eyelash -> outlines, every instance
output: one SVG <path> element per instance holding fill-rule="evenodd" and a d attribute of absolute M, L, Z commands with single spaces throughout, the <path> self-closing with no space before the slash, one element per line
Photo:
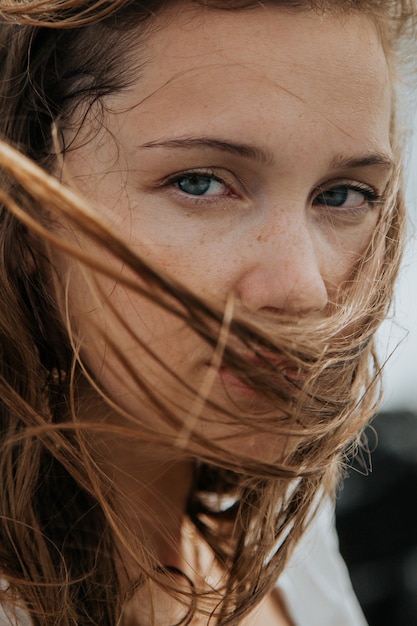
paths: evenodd
<path fill-rule="evenodd" d="M 382 200 L 382 195 L 372 188 L 364 184 L 343 180 L 333 182 L 330 187 L 319 187 L 315 190 L 315 194 L 312 201 L 312 206 L 316 206 L 323 207 L 328 210 L 332 210 L 339 214 L 353 215 L 365 212 Z M 160 187 L 168 188 L 176 185 L 185 178 L 194 176 L 211 179 L 225 186 L 227 193 L 225 194 L 208 196 L 188 194 L 177 187 L 175 191 L 183 197 L 187 199 L 194 204 L 200 204 L 215 203 L 227 197 L 238 198 L 242 195 L 234 191 L 233 187 L 239 185 L 239 180 L 230 172 L 230 176 L 234 178 L 232 183 L 226 181 L 224 177 L 217 175 L 215 170 L 211 168 L 205 168 L 203 169 L 195 169 L 183 171 L 170 176 L 161 181 Z M 343 208 L 343 207 L 334 206 L 324 203 L 314 203 L 319 196 L 339 189 L 346 189 L 347 192 L 357 192 L 363 195 L 364 201 L 361 206 Z"/>
<path fill-rule="evenodd" d="M 203 169 L 196 169 L 183 171 L 170 176 L 161 181 L 159 187 L 167 188 L 175 186 L 182 180 L 188 178 L 201 176 L 202 178 L 206 178 L 224 185 L 227 191 L 227 194 L 209 196 L 188 194 L 177 187 L 176 187 L 175 191 L 183 197 L 186 198 L 195 204 L 200 204 L 214 203 L 226 197 L 233 198 L 233 199 L 241 197 L 243 194 L 237 193 L 233 188 L 239 186 L 240 182 L 231 172 L 229 177 L 233 178 L 233 182 L 226 181 L 224 177 L 217 175 L 215 169 L 205 168 Z"/>
<path fill-rule="evenodd" d="M 350 214 L 352 215 L 365 212 L 377 204 L 382 201 L 383 196 L 374 189 L 364 184 L 341 180 L 336 182 L 328 187 L 319 187 L 317 190 L 312 202 L 312 206 L 321 206 L 330 210 L 334 209 L 336 212 Z M 361 206 L 344 208 L 325 204 L 315 204 L 315 200 L 321 195 L 337 190 L 339 189 L 345 189 L 348 191 L 357 192 L 363 195 L 364 201 Z"/>

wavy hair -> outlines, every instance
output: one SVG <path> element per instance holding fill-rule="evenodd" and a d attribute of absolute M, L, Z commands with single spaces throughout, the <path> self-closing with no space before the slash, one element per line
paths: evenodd
<path fill-rule="evenodd" d="M 233 299 L 221 304 L 203 300 L 172 277 L 157 269 L 112 231 L 65 182 L 65 128 L 77 133 L 87 112 L 94 106 L 99 123 L 106 96 L 126 88 L 141 69 L 131 50 L 151 32 L 155 16 L 175 2 L 167 0 L 1 0 L 0 9 L 0 206 L 0 571 L 8 586 L 0 595 L 11 611 L 22 606 L 37 626 L 98 624 L 102 626 L 129 623 L 124 609 L 134 592 L 151 580 L 179 597 L 185 606 L 183 623 L 189 623 L 197 603 L 202 612 L 214 599 L 217 624 L 237 624 L 275 583 L 293 547 L 306 527 L 319 492 L 333 492 L 345 454 L 357 447 L 360 435 L 378 405 L 380 370 L 372 338 L 388 310 L 401 255 L 405 216 L 400 170 L 402 147 L 392 120 L 392 140 L 399 162 L 383 201 L 377 228 L 362 259 L 357 263 L 338 298 L 320 322 L 283 316 L 271 323 L 233 312 Z M 93 276 L 104 275 L 122 282 L 132 295 L 141 295 L 182 321 L 212 349 L 214 366 L 223 363 L 266 401 L 270 410 L 256 417 L 216 404 L 210 397 L 210 387 L 195 389 L 171 371 L 172 382 L 183 390 L 184 405 L 176 406 L 156 390 L 119 349 L 110 334 L 104 338 L 124 375 L 129 376 L 170 429 L 154 432 L 117 406 L 90 376 L 71 327 L 63 322 L 57 294 L 53 249 L 75 260 L 92 278 L 92 288 L 102 297 Z M 195 478 L 186 511 L 193 525 L 210 546 L 227 574 L 222 588 L 203 593 L 182 587 L 151 559 L 116 503 L 115 487 L 89 445 L 90 434 L 106 432 L 190 451 L 195 463 Z M 279 0 L 275 2 L 194 0 L 194 4 L 225 10 L 247 10 L 263 4 L 276 4 L 290 10 L 365 12 L 375 17 L 391 69 L 394 93 L 414 29 L 415 5 L 409 0 L 318 1 Z M 243 436 L 264 432 L 293 439 L 289 453 L 275 462 L 259 461 L 229 450 L 226 442 L 204 438 L 197 425 L 207 412 L 240 427 Z M 126 419 L 119 425 L 79 419 L 76 388 L 86 379 Z M 125 265 L 140 281 L 120 275 L 110 265 L 60 236 L 53 224 L 64 221 Z M 134 560 L 141 575 L 123 586 L 117 564 L 121 545 Z M 306 375 L 299 384 L 275 368 L 273 356 L 279 354 Z M 143 350 L 150 350 L 132 328 L 125 329 Z M 248 351 L 256 357 L 248 365 Z"/>

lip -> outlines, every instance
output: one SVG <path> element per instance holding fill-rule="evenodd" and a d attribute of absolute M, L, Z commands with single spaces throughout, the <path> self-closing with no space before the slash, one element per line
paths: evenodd
<path fill-rule="evenodd" d="M 255 398 L 258 394 L 255 389 L 247 385 L 240 379 L 229 370 L 223 367 L 219 369 L 219 375 L 222 381 L 224 386 L 232 391 L 236 392 L 241 395 L 250 398 Z"/>
<path fill-rule="evenodd" d="M 288 360 L 267 355 L 263 359 L 259 357 L 255 357 L 252 362 L 257 365 L 269 365 L 273 366 L 276 370 L 283 374 L 285 377 L 293 382 L 302 383 L 305 379 L 305 375 L 302 370 L 302 369 L 295 366 Z"/>
<path fill-rule="evenodd" d="M 305 372 L 303 372 L 302 368 L 296 366 L 288 359 L 278 356 L 265 353 L 266 354 L 252 355 L 246 357 L 247 362 L 252 364 L 258 368 L 265 368 L 268 372 L 268 369 L 273 377 L 274 370 L 281 376 L 282 374 L 286 378 L 294 382 L 300 383 L 305 380 Z"/>
<path fill-rule="evenodd" d="M 252 363 L 254 367 L 268 367 L 269 364 L 280 374 L 279 378 L 281 386 L 288 391 L 289 387 L 293 388 L 291 382 L 299 387 L 305 380 L 305 375 L 301 369 L 296 367 L 286 359 L 265 355 L 265 357 L 255 356 L 253 354 L 246 358 L 248 363 Z M 236 375 L 226 367 L 222 366 L 218 371 L 220 377 L 225 387 L 243 396 L 255 398 L 259 393 L 254 389 L 246 384 Z M 270 375 L 273 377 L 273 370 Z"/>

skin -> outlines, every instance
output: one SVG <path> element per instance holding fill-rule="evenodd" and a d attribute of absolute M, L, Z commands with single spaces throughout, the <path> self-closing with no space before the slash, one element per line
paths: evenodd
<path fill-rule="evenodd" d="M 230 13 L 185 6 L 157 18 L 157 27 L 146 40 L 146 63 L 129 89 L 107 98 L 104 126 L 91 134 L 93 114 L 83 128 L 90 140 L 75 142 L 67 156 L 67 170 L 73 181 L 107 223 L 151 262 L 205 298 L 224 303 L 232 293 L 238 310 L 270 321 L 279 313 L 322 318 L 367 246 L 378 219 L 378 206 L 372 200 L 382 196 L 391 172 L 390 119 L 390 79 L 385 58 L 374 24 L 365 16 L 351 14 L 343 17 L 284 12 L 274 7 Z M 188 406 L 190 398 L 174 384 L 171 376 L 140 349 L 106 306 L 111 302 L 147 345 L 194 388 L 201 388 L 212 369 L 210 349 L 178 320 L 109 279 L 97 279 L 106 297 L 91 294 L 87 280 L 75 264 L 58 259 L 58 268 L 69 280 L 69 313 L 73 328 L 83 338 L 82 358 L 111 398 L 145 426 L 170 434 L 172 430 L 138 392 L 112 356 L 101 337 L 87 322 L 91 321 L 102 330 L 109 329 L 123 353 L 133 361 L 162 394 Z M 182 452 L 170 453 L 154 445 L 103 440 L 95 444 L 127 499 L 160 560 L 185 567 L 180 529 L 184 504 L 190 485 L 190 471 Z M 253 411 L 258 399 L 228 371 L 215 372 L 211 398 Z M 225 444 L 235 446 L 254 458 L 277 458 L 286 446 L 261 435 Z M 267 599 L 260 617 L 262 624 L 289 624 L 280 608 Z M 205 436 L 215 439 L 234 432 L 235 425 L 220 426 L 210 419 L 197 425 Z M 118 420 L 105 405 L 85 401 L 92 417 Z M 147 521 L 135 508 L 136 502 L 146 502 L 150 513 Z M 166 535 L 176 538 L 181 549 L 174 553 Z M 77 233 L 77 244 L 93 250 Z M 164 529 L 157 529 L 152 521 L 164 519 Z M 205 193 L 189 193 L 198 184 Z M 106 258 L 106 251 L 97 250 L 100 259 Z"/>

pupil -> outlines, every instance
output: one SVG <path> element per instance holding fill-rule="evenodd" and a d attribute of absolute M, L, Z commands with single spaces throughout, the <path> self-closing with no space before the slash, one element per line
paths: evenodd
<path fill-rule="evenodd" d="M 322 194 L 321 195 L 324 204 L 330 206 L 339 206 L 343 205 L 346 201 L 348 196 L 348 191 L 346 187 L 334 188 L 336 189 L 329 190 Z"/>
<path fill-rule="evenodd" d="M 209 188 L 211 183 L 211 179 L 207 176 L 195 175 L 191 175 L 183 178 L 178 181 L 178 185 L 180 189 L 184 192 L 188 194 L 195 195 L 201 195 L 207 192 Z"/>

